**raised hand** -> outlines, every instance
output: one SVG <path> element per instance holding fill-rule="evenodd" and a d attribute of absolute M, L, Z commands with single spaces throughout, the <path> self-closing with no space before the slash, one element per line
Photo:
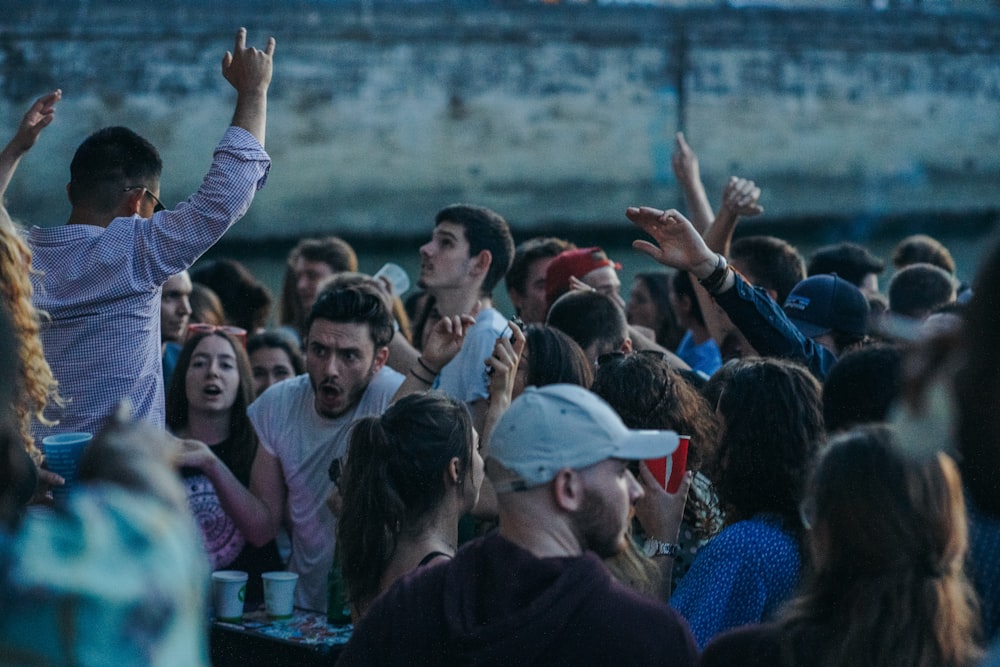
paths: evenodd
<path fill-rule="evenodd" d="M 461 349 L 467 332 L 475 323 L 475 314 L 470 314 L 441 317 L 435 324 L 427 338 L 421 353 L 421 359 L 433 371 L 438 372 L 454 358 Z"/>
<path fill-rule="evenodd" d="M 496 341 L 492 355 L 485 362 L 490 374 L 488 389 L 491 409 L 497 402 L 505 408 L 512 402 L 515 378 L 522 354 L 526 344 L 526 339 L 520 327 L 514 321 L 508 323 L 512 336 L 501 335 Z"/>
<path fill-rule="evenodd" d="M 760 215 L 765 210 L 758 203 L 762 190 L 751 180 L 732 176 L 724 188 L 721 208 L 726 209 L 734 215 L 749 217 Z"/>
<path fill-rule="evenodd" d="M 11 148 L 23 154 L 29 150 L 35 143 L 42 130 L 50 124 L 54 118 L 56 103 L 61 99 L 62 91 L 57 89 L 37 99 L 25 114 L 15 134 L 10 143 Z"/>
<path fill-rule="evenodd" d="M 718 260 L 716 254 L 709 249 L 700 235 L 683 215 L 674 209 L 664 211 L 649 207 L 629 207 L 625 216 L 655 239 L 656 244 L 643 240 L 633 240 L 633 248 L 649 256 L 659 263 L 680 270 L 689 271 L 699 278 L 709 275 L 715 268 Z"/>
<path fill-rule="evenodd" d="M 246 40 L 247 32 L 245 28 L 239 28 L 236 34 L 234 50 L 231 52 L 227 51 L 222 61 L 222 74 L 238 92 L 265 92 L 271 80 L 273 71 L 273 57 L 276 43 L 273 37 L 269 38 L 265 50 L 261 51 L 253 47 L 246 48 Z"/>
<path fill-rule="evenodd" d="M 686 142 L 683 132 L 677 132 L 675 139 L 675 147 L 671 157 L 671 165 L 677 181 L 683 186 L 688 186 L 694 183 L 701 183 L 698 157 Z"/>

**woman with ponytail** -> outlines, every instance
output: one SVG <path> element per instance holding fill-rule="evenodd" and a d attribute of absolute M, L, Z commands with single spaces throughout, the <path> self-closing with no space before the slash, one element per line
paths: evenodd
<path fill-rule="evenodd" d="M 706 648 L 701 665 L 835 666 L 964 667 L 977 664 L 980 654 L 977 644 L 978 617 L 973 593 L 962 569 L 968 543 L 965 510 L 958 468 L 948 455 L 903 450 L 887 426 L 861 427 L 833 440 L 816 468 L 801 512 L 814 565 L 803 589 L 789 602 L 775 624 L 744 628 L 719 637 Z"/>
<path fill-rule="evenodd" d="M 457 548 L 458 519 L 476 505 L 483 476 L 483 462 L 479 452 L 479 442 L 466 405 L 436 392 L 408 395 L 394 404 L 380 417 L 363 418 L 354 427 L 340 485 L 343 502 L 337 526 L 337 538 L 341 567 L 356 622 L 377 596 L 401 576 L 418 567 L 452 558 Z"/>

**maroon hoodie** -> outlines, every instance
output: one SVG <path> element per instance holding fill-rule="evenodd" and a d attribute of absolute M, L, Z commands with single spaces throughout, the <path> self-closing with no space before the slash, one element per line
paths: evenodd
<path fill-rule="evenodd" d="M 497 534 L 465 545 L 452 561 L 417 570 L 399 581 L 375 602 L 357 628 L 337 665 L 513 665 L 696 665 L 698 652 L 684 621 L 663 603 L 640 596 L 616 582 L 596 555 L 540 559 Z"/>

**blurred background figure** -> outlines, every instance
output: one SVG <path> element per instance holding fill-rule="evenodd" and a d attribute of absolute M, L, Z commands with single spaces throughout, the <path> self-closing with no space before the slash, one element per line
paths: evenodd
<path fill-rule="evenodd" d="M 679 325 L 670 301 L 670 284 L 673 273 L 665 271 L 647 271 L 636 273 L 626 306 L 626 317 L 629 325 L 636 327 L 643 327 L 658 344 L 669 350 L 676 350 L 685 330 Z"/>
<path fill-rule="evenodd" d="M 814 472 L 801 510 L 813 566 L 800 592 L 788 603 L 775 624 L 741 629 L 721 636 L 707 647 L 701 664 L 710 667 L 727 665 L 887 665 L 968 667 L 979 663 L 978 616 L 963 568 L 968 542 L 961 480 L 954 460 L 943 454 L 916 455 L 899 448 L 892 431 L 880 425 L 848 431 L 831 442 Z"/>
<path fill-rule="evenodd" d="M 289 253 L 281 297 L 279 324 L 294 332 L 297 339 L 301 339 L 307 315 L 319 292 L 321 283 L 338 273 L 358 271 L 358 261 L 354 249 L 346 242 L 339 238 L 332 237 L 302 239 Z"/>
<path fill-rule="evenodd" d="M 191 281 L 207 286 L 218 296 L 229 324 L 243 329 L 252 334 L 265 327 L 270 311 L 272 300 L 269 290 L 241 263 L 232 259 L 218 259 L 199 264 L 190 270 Z"/>
<path fill-rule="evenodd" d="M 273 330 L 266 330 L 250 337 L 247 342 L 247 352 L 251 368 L 254 396 L 258 396 L 271 385 L 294 376 L 302 374 L 305 370 L 304 361 L 297 345 L 283 331 Z"/>

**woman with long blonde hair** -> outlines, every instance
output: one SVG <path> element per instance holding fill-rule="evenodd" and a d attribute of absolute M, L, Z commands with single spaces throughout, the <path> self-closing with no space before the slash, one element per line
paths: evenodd
<path fill-rule="evenodd" d="M 41 314 L 32 305 L 31 264 L 31 252 L 11 218 L 2 204 L 3 196 L 20 159 L 35 143 L 42 129 L 52 122 L 55 105 L 61 97 L 61 90 L 56 90 L 35 101 L 23 118 L 14 136 L 0 153 L 0 302 L 8 312 L 18 344 L 18 357 L 19 365 L 15 408 L 20 433 L 25 449 L 38 467 L 44 459 L 32 436 L 31 425 L 33 417 L 45 426 L 53 424 L 44 417 L 43 412 L 49 401 L 61 403 L 57 390 L 57 383 L 44 356 L 39 336 Z"/>

